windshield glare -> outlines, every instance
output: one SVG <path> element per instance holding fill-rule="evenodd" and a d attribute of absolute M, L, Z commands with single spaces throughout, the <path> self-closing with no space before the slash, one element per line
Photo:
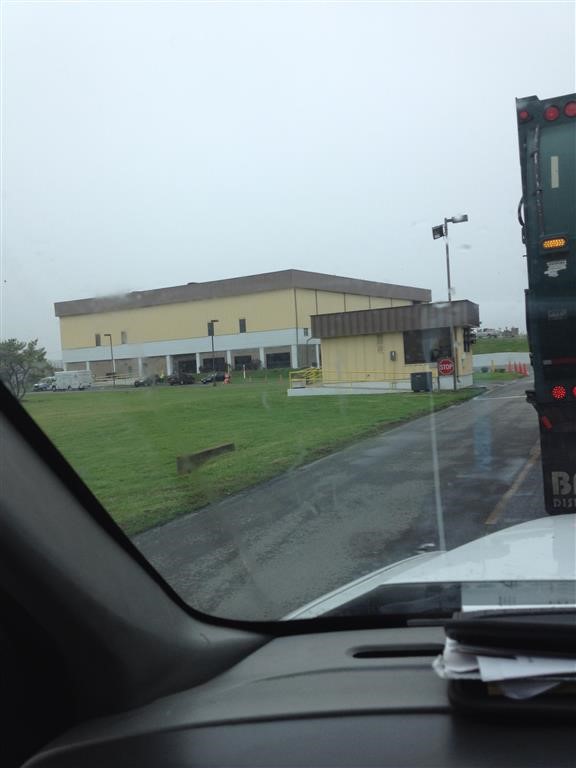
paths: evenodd
<path fill-rule="evenodd" d="M 476 607 L 574 604 L 576 481 L 576 336 L 574 4 L 560 3 L 238 3 L 219 4 L 4 4 L 2 12 L 2 299 L 0 377 L 147 559 L 192 608 L 216 617 L 256 621 L 342 616 L 443 617 Z"/>

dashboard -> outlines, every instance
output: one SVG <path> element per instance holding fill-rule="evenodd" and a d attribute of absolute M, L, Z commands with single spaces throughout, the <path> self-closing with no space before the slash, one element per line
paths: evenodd
<path fill-rule="evenodd" d="M 570 722 L 531 719 L 521 716 L 480 717 L 454 711 L 449 701 L 446 682 L 437 677 L 430 666 L 433 658 L 443 648 L 444 630 L 437 627 L 333 632 L 275 638 L 208 683 L 159 699 L 145 707 L 90 722 L 69 732 L 26 764 L 27 768 L 87 768 L 125 766 L 185 768 L 191 766 L 375 766 L 405 767 L 526 766 L 576 766 L 576 743 Z"/>

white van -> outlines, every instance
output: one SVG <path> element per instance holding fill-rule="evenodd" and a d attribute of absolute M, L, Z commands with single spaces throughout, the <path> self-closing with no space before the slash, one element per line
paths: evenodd
<path fill-rule="evenodd" d="M 56 372 L 54 376 L 55 381 L 52 386 L 52 391 L 79 390 L 83 390 L 92 386 L 93 380 L 93 376 L 90 371 L 80 370 L 78 371 L 66 371 Z"/>
<path fill-rule="evenodd" d="M 480 329 L 476 331 L 476 339 L 494 338 L 498 338 L 500 334 L 496 329 L 484 328 L 485 329 Z"/>

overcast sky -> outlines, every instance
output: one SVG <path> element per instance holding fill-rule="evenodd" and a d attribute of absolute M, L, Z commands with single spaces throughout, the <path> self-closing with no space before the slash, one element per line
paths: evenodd
<path fill-rule="evenodd" d="M 575 91 L 575 2 L 316 2 L 4 2 L 2 6 L 2 337 L 38 338 L 54 359 L 61 355 L 53 302 L 293 268 L 430 288 L 436 301 L 447 298 L 444 245 L 432 239 L 431 227 L 454 215 L 467 212 L 471 221 L 451 227 L 451 265 L 455 297 L 478 301 L 484 326 L 525 326 L 522 303 L 527 274 L 515 211 L 521 194 L 514 98 L 535 94 L 542 99 Z"/>

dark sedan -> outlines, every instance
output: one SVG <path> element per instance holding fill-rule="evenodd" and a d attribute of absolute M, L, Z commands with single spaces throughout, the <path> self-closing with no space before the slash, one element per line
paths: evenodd
<path fill-rule="evenodd" d="M 167 380 L 171 386 L 177 385 L 194 384 L 196 380 L 194 375 L 189 373 L 179 373 L 170 375 Z"/>
<path fill-rule="evenodd" d="M 202 378 L 201 381 L 202 384 L 207 384 L 215 382 L 221 382 L 225 381 L 225 372 L 217 372 Z"/>
<path fill-rule="evenodd" d="M 152 375 L 154 376 L 141 377 L 136 379 L 134 383 L 134 387 L 141 387 L 150 386 L 162 383 L 162 378 L 158 375 Z"/>

